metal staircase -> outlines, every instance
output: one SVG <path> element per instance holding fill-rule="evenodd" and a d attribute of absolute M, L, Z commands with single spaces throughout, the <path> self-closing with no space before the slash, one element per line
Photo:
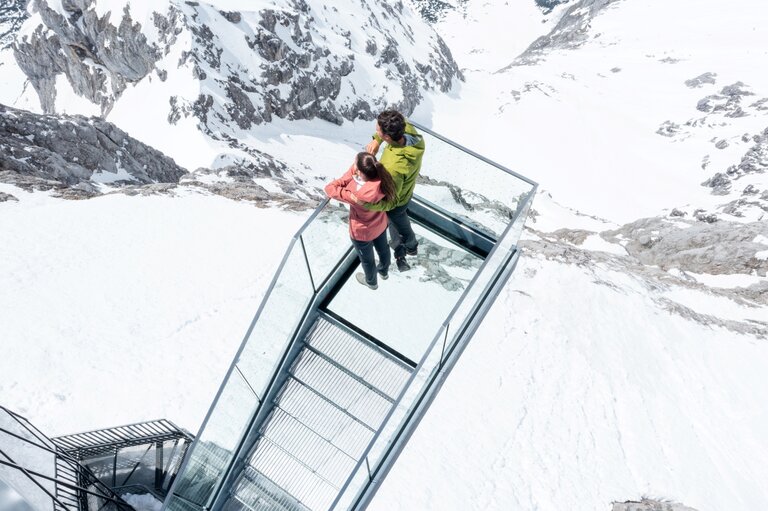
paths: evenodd
<path fill-rule="evenodd" d="M 329 507 L 360 460 L 414 370 L 389 353 L 321 313 L 309 331 L 268 411 L 246 471 L 232 490 L 232 498 L 248 503 L 258 486 L 284 510 L 325 509 Z"/>
<path fill-rule="evenodd" d="M 55 466 L 55 477 L 59 484 L 56 484 L 55 490 L 54 511 L 61 511 L 87 509 L 83 504 L 83 494 L 75 488 L 83 486 L 80 480 L 80 467 L 73 463 L 72 460 L 60 457 L 56 457 Z"/>

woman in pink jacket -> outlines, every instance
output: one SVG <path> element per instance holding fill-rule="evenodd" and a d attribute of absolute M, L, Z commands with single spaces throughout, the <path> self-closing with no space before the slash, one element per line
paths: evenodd
<path fill-rule="evenodd" d="M 387 214 L 382 211 L 369 211 L 356 202 L 375 203 L 383 199 L 392 200 L 395 196 L 395 187 L 391 176 L 373 154 L 361 152 L 356 155 L 355 161 L 348 171 L 341 177 L 326 185 L 325 190 L 328 196 L 350 205 L 349 225 L 352 242 L 359 256 L 364 273 L 355 273 L 357 281 L 373 290 L 377 289 L 377 273 L 383 279 L 387 279 L 391 258 L 387 240 Z M 379 265 L 375 265 L 374 248 L 379 257 Z"/>

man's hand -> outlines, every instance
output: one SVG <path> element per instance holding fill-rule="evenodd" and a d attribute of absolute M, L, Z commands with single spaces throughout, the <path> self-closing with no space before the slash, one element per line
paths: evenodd
<path fill-rule="evenodd" d="M 369 144 L 365 146 L 365 151 L 374 155 L 376 155 L 380 147 L 380 142 L 376 141 L 378 140 L 373 139 Z"/>
<path fill-rule="evenodd" d="M 354 193 L 350 193 L 350 199 L 355 203 L 358 205 L 360 205 L 365 204 L 361 201 L 360 201 Z"/>

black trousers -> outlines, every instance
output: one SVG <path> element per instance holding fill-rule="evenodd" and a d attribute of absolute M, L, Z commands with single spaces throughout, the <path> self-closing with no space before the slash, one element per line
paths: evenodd
<path fill-rule="evenodd" d="M 415 234 L 411 226 L 410 218 L 407 215 L 407 211 L 410 201 L 404 205 L 397 207 L 387 212 L 389 222 L 388 227 L 391 240 L 390 244 L 394 252 L 395 258 L 405 257 L 406 253 L 406 248 L 411 251 L 416 249 L 418 245 Z"/>
<path fill-rule="evenodd" d="M 373 285 L 377 284 L 377 271 L 387 276 L 389 267 L 391 263 L 391 258 L 387 240 L 387 231 L 385 230 L 377 238 L 371 241 L 360 241 L 352 239 L 352 242 L 358 254 L 368 284 Z M 377 267 L 374 256 L 374 247 L 379 259 L 379 263 Z"/>

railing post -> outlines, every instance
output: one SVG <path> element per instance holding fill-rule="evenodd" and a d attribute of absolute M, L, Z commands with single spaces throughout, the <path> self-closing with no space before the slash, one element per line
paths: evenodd
<path fill-rule="evenodd" d="M 155 490 L 162 490 L 163 483 L 165 471 L 164 470 L 164 463 L 163 442 L 156 442 L 155 471 Z"/>

